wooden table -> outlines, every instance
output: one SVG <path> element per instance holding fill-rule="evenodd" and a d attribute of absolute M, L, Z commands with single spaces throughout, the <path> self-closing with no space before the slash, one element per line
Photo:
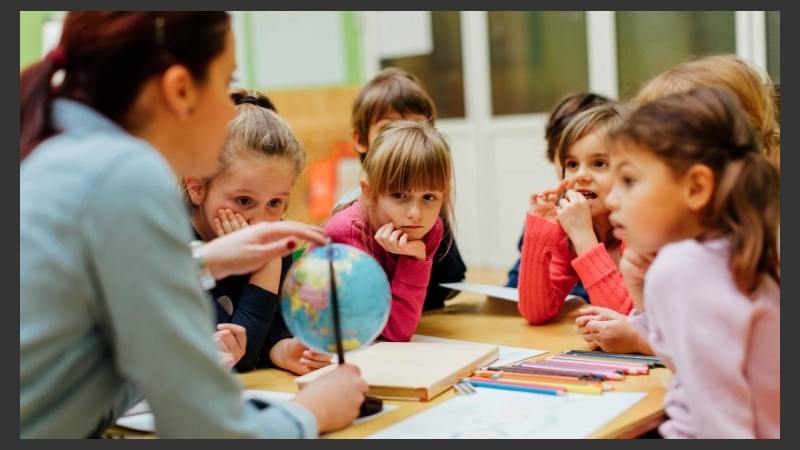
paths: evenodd
<path fill-rule="evenodd" d="M 574 322 L 582 302 L 569 300 L 557 319 L 548 325 L 530 326 L 518 313 L 516 303 L 469 293 L 461 293 L 447 304 L 443 310 L 425 313 L 417 329 L 417 334 L 519 347 L 525 347 L 547 350 L 551 352 L 536 358 L 543 358 L 563 350 L 588 348 L 578 334 Z M 664 421 L 663 398 L 671 373 L 665 369 L 653 369 L 648 376 L 629 376 L 623 381 L 611 382 L 616 391 L 628 391 L 647 392 L 647 397 L 591 435 L 590 438 L 635 438 L 655 428 Z M 452 388 L 428 402 L 389 401 L 385 403 L 399 405 L 398 409 L 369 421 L 335 432 L 324 434 L 324 438 L 362 438 L 452 398 L 455 394 Z M 293 374 L 275 369 L 267 369 L 239 375 L 247 389 L 258 389 L 297 392 Z"/>
<path fill-rule="evenodd" d="M 574 321 L 583 302 L 571 300 L 566 303 L 559 316 L 549 324 L 531 327 L 520 315 L 515 302 L 492 298 L 477 294 L 463 292 L 447 302 L 444 309 L 425 313 L 416 331 L 417 334 L 469 341 L 492 343 L 500 345 L 541 349 L 550 352 L 535 359 L 544 358 L 565 349 L 589 349 L 577 332 Z M 645 398 L 592 434 L 590 438 L 634 438 L 654 429 L 666 419 L 663 408 L 663 399 L 671 374 L 667 369 L 651 369 L 649 375 L 627 377 L 622 381 L 611 382 L 616 391 L 634 391 L 648 393 Z M 323 438 L 362 438 L 374 433 L 452 398 L 455 394 L 452 388 L 428 402 L 389 401 L 385 403 L 399 405 L 397 409 L 381 416 L 336 432 L 326 433 Z M 238 375 L 246 388 L 290 392 L 296 392 L 295 375 L 279 369 L 265 369 Z M 469 281 L 499 285 L 504 284 L 499 273 L 479 273 L 473 275 Z M 126 437 L 144 437 L 150 434 L 125 430 Z M 118 431 L 120 427 L 111 427 Z"/>

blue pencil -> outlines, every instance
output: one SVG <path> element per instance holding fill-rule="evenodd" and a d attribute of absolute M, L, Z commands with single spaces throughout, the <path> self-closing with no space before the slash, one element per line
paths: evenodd
<path fill-rule="evenodd" d="M 531 386 L 525 386 L 513 384 L 508 384 L 496 381 L 484 381 L 471 379 L 461 380 L 469 383 L 474 386 L 515 391 L 553 395 L 565 395 L 565 390 L 561 389 L 553 389 Z"/>

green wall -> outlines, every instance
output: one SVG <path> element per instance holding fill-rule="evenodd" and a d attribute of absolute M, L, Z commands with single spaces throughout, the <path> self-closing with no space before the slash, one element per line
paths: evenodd
<path fill-rule="evenodd" d="M 20 11 L 20 69 L 29 64 L 36 61 L 41 58 L 42 38 L 42 31 L 44 23 L 50 11 Z"/>
<path fill-rule="evenodd" d="M 344 40 L 346 59 L 346 84 L 363 84 L 366 80 L 362 79 L 361 38 L 359 34 L 359 30 L 357 12 L 347 11 L 342 13 L 343 18 Z"/>
<path fill-rule="evenodd" d="M 42 36 L 42 31 L 44 23 L 51 11 L 20 11 L 20 69 L 29 64 L 41 58 Z M 362 76 L 362 68 L 360 38 L 358 30 L 357 13 L 352 11 L 343 11 L 342 16 L 344 35 L 346 77 L 345 84 L 351 85 L 363 83 Z M 248 62 L 252 62 L 251 42 L 245 42 L 245 53 Z M 248 14 L 245 14 L 245 34 L 250 36 Z M 256 65 L 251 63 L 247 66 L 251 68 L 248 77 L 254 79 L 253 69 Z"/>

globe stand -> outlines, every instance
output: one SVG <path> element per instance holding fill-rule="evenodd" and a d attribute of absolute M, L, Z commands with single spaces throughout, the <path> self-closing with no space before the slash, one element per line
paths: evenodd
<path fill-rule="evenodd" d="M 327 245 L 327 250 L 329 266 L 330 285 L 331 303 L 334 329 L 334 333 L 336 344 L 338 363 L 343 364 L 345 363 L 341 329 L 341 323 L 339 313 L 338 297 L 335 277 L 334 266 L 333 247 L 329 241 Z M 364 402 L 361 404 L 358 417 L 366 417 L 382 411 L 383 407 L 383 401 L 377 397 L 366 396 Z"/>

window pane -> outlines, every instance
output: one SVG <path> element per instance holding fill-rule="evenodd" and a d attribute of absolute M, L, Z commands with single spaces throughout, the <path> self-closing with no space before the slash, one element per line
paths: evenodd
<path fill-rule="evenodd" d="M 766 35 L 767 57 L 767 68 L 770 76 L 775 83 L 780 83 L 780 11 L 766 11 Z"/>
<path fill-rule="evenodd" d="M 567 93 L 588 90 L 588 69 L 586 16 L 584 11 L 548 11 L 544 12 L 490 11 L 488 16 L 493 114 L 499 115 L 547 112 Z"/>
<path fill-rule="evenodd" d="M 735 53 L 735 11 L 625 11 L 616 13 L 618 65 L 620 98 L 624 100 L 630 99 L 637 91 L 643 82 L 692 56 L 713 53 Z"/>
<path fill-rule="evenodd" d="M 393 66 L 402 68 L 416 75 L 421 79 L 436 105 L 440 118 L 465 117 L 463 68 L 462 57 L 460 17 L 459 11 L 433 11 L 431 17 L 433 46 L 432 54 L 399 58 L 381 59 L 381 68 Z"/>

